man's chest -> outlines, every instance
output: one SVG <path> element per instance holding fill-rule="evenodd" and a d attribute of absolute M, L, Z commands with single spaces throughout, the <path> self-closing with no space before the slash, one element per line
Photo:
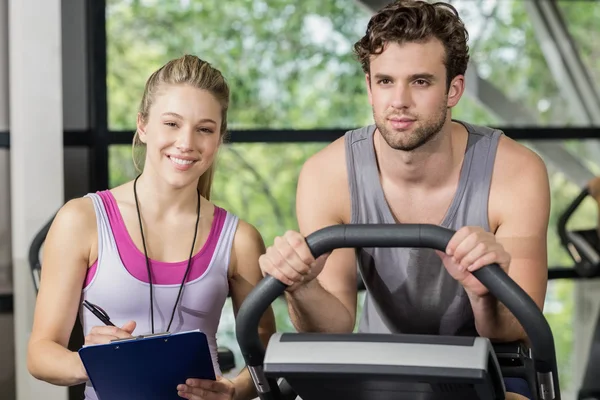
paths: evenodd
<path fill-rule="evenodd" d="M 497 212 L 497 201 L 491 193 L 488 203 L 483 210 L 481 204 L 475 204 L 462 192 L 457 192 L 457 184 L 447 186 L 434 190 L 418 190 L 412 191 L 389 188 L 382 184 L 384 197 L 388 207 L 395 221 L 399 223 L 440 225 L 446 221 L 450 214 L 474 215 L 487 211 L 489 227 L 493 233 L 496 229 L 499 221 L 495 216 Z M 479 224 L 484 222 L 479 220 Z M 478 209 L 469 209 L 474 207 Z"/>
<path fill-rule="evenodd" d="M 438 225 L 442 223 L 455 199 L 456 188 L 449 185 L 443 188 L 435 190 L 400 190 L 383 184 L 383 193 L 388 206 L 396 222 L 405 223 L 432 224 Z"/>

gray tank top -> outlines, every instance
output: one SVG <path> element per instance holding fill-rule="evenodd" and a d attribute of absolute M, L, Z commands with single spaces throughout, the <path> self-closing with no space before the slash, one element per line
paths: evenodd
<path fill-rule="evenodd" d="M 358 265 L 367 289 L 363 309 L 358 328 L 359 332 L 477 336 L 473 314 L 468 297 L 461 285 L 448 274 L 439 257 L 433 249 L 393 248 L 357 248 Z M 480 226 L 489 232 L 488 211 L 488 197 L 498 141 L 502 131 L 461 122 L 469 132 L 467 145 L 458 185 L 455 195 L 441 225 L 450 229 L 457 230 L 464 226 Z M 345 147 L 351 203 L 351 223 L 397 223 L 385 199 L 379 176 L 373 141 L 375 125 L 347 132 L 345 136 Z"/>

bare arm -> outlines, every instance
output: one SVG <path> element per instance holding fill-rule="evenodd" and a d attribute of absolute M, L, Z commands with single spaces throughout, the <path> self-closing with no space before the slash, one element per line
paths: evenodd
<path fill-rule="evenodd" d="M 265 247 L 259 232 L 253 226 L 241 220 L 236 234 L 232 253 L 230 286 L 234 315 L 236 316 L 241 305 L 246 297 L 256 285 L 263 278 L 258 263 L 258 259 L 265 251 Z M 243 400 L 255 398 L 257 394 L 248 370 L 244 368 L 234 380 L 235 389 L 235 400 Z M 259 325 L 259 334 L 265 348 L 271 336 L 276 330 L 275 320 L 273 311 L 270 307 L 262 318 Z"/>
<path fill-rule="evenodd" d="M 356 312 L 357 290 L 356 258 L 354 249 L 336 249 L 326 259 L 321 272 L 319 265 L 313 268 L 318 275 L 315 279 L 300 285 L 292 291 L 286 292 L 290 317 L 296 329 L 300 331 L 325 332 L 352 332 L 355 324 Z M 350 210 L 343 139 L 337 141 L 308 161 L 303 168 L 299 178 L 297 196 L 297 216 L 301 235 L 305 237 L 321 228 L 344 223 L 349 220 Z M 306 258 L 313 259 L 306 246 L 304 252 Z"/>
<path fill-rule="evenodd" d="M 76 199 L 65 204 L 55 218 L 47 236 L 44 246 L 40 287 L 35 310 L 32 332 L 29 342 L 27 363 L 29 371 L 36 378 L 56 385 L 69 386 L 84 382 L 88 379 L 83 365 L 77 353 L 67 350 L 68 342 L 78 312 L 79 302 L 88 264 L 91 245 L 91 235 L 96 225 L 92 205 L 89 199 Z"/>
<path fill-rule="evenodd" d="M 498 226 L 495 233 L 496 239 L 510 255 L 511 259 L 508 271 L 508 275 L 531 297 L 541 310 L 543 309 L 547 286 L 547 236 L 550 208 L 550 187 L 546 168 L 541 158 L 526 151 L 517 153 L 518 160 L 508 158 L 498 166 L 507 168 L 497 182 L 498 194 L 490 203 L 490 209 L 498 210 Z M 480 297 L 470 296 L 475 316 L 476 326 L 480 335 L 502 341 L 527 340 L 526 335 L 521 325 L 506 307 L 490 296 Z"/>

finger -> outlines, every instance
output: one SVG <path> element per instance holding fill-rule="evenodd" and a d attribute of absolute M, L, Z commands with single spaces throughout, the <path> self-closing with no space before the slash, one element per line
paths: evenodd
<path fill-rule="evenodd" d="M 266 256 L 264 255 L 258 258 L 264 272 L 269 275 L 288 286 L 294 285 L 294 281 L 286 276 L 281 270 L 280 268 L 276 268 L 274 263 Z"/>
<path fill-rule="evenodd" d="M 123 339 L 132 337 L 131 333 L 128 332 L 116 326 L 98 326 L 93 328 L 90 332 L 91 333 L 99 335 L 115 336 L 115 337 Z"/>
<path fill-rule="evenodd" d="M 457 248 L 472 232 L 471 227 L 464 227 L 458 230 L 457 230 L 448 243 L 446 247 L 446 253 L 450 256 L 454 255 Z"/>
<path fill-rule="evenodd" d="M 220 393 L 218 393 L 201 388 L 195 387 L 185 384 L 181 384 L 177 386 L 178 394 L 181 397 L 186 398 L 192 400 L 217 400 Z"/>
<path fill-rule="evenodd" d="M 302 275 L 307 274 L 310 269 L 310 264 L 314 262 L 313 257 L 308 258 L 304 257 L 304 259 L 297 253 L 297 249 L 293 247 L 289 240 L 294 241 L 298 239 L 292 236 L 290 239 L 279 237 L 275 239 L 275 249 L 278 254 L 273 254 L 276 265 L 281 265 L 284 263 L 288 265 L 297 272 Z M 301 245 L 296 242 L 293 246 L 300 247 Z"/>
<path fill-rule="evenodd" d="M 435 248 L 435 252 L 442 260 L 446 260 L 450 256 L 444 252 L 440 251 L 436 249 Z"/>
<path fill-rule="evenodd" d="M 491 249 L 475 261 L 468 267 L 468 271 L 472 272 L 483 267 L 484 266 L 495 263 L 499 264 L 501 266 L 505 266 L 509 264 L 510 260 L 510 255 L 504 251 L 500 246 L 498 246 Z"/>
<path fill-rule="evenodd" d="M 136 322 L 134 321 L 129 321 L 120 328 L 130 334 L 132 334 L 135 329 L 136 325 Z"/>
<path fill-rule="evenodd" d="M 475 271 L 486 265 L 490 264 L 495 262 L 497 255 L 497 253 L 493 251 L 489 252 L 488 252 L 481 257 L 476 260 L 468 267 L 468 271 L 471 272 Z"/>
<path fill-rule="evenodd" d="M 305 239 L 300 233 L 292 231 L 288 231 L 284 236 L 290 245 L 301 260 L 302 264 L 307 265 L 311 265 L 316 261 Z"/>
<path fill-rule="evenodd" d="M 302 276 L 308 273 L 311 267 L 305 265 L 300 262 L 299 264 L 291 265 L 285 258 L 284 253 L 283 255 L 279 249 L 273 249 L 273 251 L 267 255 L 267 256 L 275 268 L 279 269 L 286 277 L 294 282 L 302 281 Z"/>
<path fill-rule="evenodd" d="M 192 378 L 186 380 L 185 385 L 190 386 L 188 387 L 202 389 L 213 392 L 224 392 L 227 388 L 226 384 L 217 380 L 200 379 L 196 379 Z"/>
<path fill-rule="evenodd" d="M 456 248 L 454 252 L 453 257 L 457 263 L 460 263 L 462 259 L 480 243 L 484 243 L 487 245 L 491 244 L 492 242 L 491 238 L 486 236 L 487 235 L 482 235 L 482 232 L 472 232 L 462 240 L 460 244 Z"/>
<path fill-rule="evenodd" d="M 97 344 L 106 344 L 111 342 L 111 340 L 115 340 L 119 338 L 115 336 L 105 335 L 91 334 L 91 333 L 85 336 L 85 343 L 86 345 Z"/>
<path fill-rule="evenodd" d="M 459 270 L 463 271 L 467 269 L 478 259 L 488 252 L 489 248 L 487 244 L 483 242 L 479 242 L 479 243 L 461 258 L 459 265 Z"/>

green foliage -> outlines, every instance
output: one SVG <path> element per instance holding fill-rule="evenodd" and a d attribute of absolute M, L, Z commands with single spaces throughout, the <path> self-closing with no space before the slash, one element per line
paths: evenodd
<path fill-rule="evenodd" d="M 147 77 L 162 64 L 185 53 L 195 54 L 221 69 L 231 85 L 232 97 L 229 125 L 231 129 L 277 128 L 305 129 L 320 128 L 349 128 L 371 123 L 371 110 L 367 101 L 363 74 L 352 54 L 352 45 L 364 32 L 370 13 L 351 0 L 304 0 L 300 2 L 285 0 L 230 0 L 226 6 L 211 0 L 127 1 L 108 0 L 107 4 L 109 125 L 111 129 L 134 130 L 137 109 Z M 519 102 L 544 124 L 572 123 L 569 109 L 546 63 L 527 13 L 525 1 L 485 2 L 489 10 L 484 14 L 482 1 L 461 1 L 459 9 L 466 16 L 467 26 L 481 25 L 480 32 L 471 36 L 472 56 L 481 75 L 493 83 L 513 101 Z M 267 245 L 288 229 L 298 229 L 295 217 L 295 196 L 298 173 L 305 160 L 326 144 L 255 144 L 227 144 L 220 152 L 214 187 L 214 202 L 253 224 L 260 230 Z M 563 389 L 568 388 L 570 380 L 574 284 L 560 280 L 549 285 L 545 313 L 554 331 Z M 589 40 L 600 19 L 598 2 L 561 2 L 569 27 L 592 74 L 600 81 L 600 38 Z M 556 231 L 558 215 L 580 190 L 561 174 L 549 167 L 552 192 L 552 206 L 548 236 L 548 259 L 551 266 L 572 265 L 570 258 L 560 245 Z M 110 171 L 111 187 L 134 177 L 130 146 L 113 146 L 110 151 Z M 466 94 L 454 111 L 453 117 L 481 124 L 500 125 L 503 121 Z M 238 366 L 243 364 L 234 335 L 233 316 L 229 300 L 224 310 L 218 337 L 220 344 L 235 350 Z M 591 227 L 597 220 L 595 205 L 587 200 L 574 219 L 573 227 Z M 282 299 L 275 304 L 278 330 L 292 331 L 285 303 Z M 565 143 L 570 151 L 593 160 L 593 152 L 581 141 Z"/>

